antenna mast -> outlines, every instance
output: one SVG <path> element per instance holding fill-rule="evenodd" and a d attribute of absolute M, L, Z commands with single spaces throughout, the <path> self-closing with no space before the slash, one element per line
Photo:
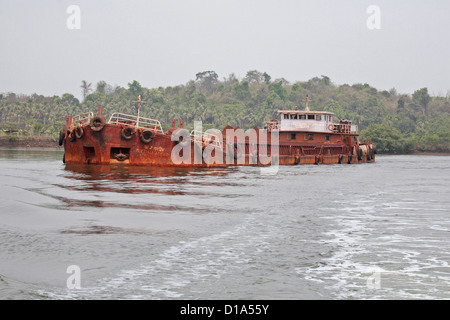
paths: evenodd
<path fill-rule="evenodd" d="M 306 102 L 305 111 L 310 111 L 309 107 L 308 103 L 309 105 L 309 98 L 307 94 L 306 98 Z"/>

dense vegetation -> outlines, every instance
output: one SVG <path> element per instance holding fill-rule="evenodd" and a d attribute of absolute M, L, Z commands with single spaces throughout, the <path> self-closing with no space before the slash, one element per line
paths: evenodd
<path fill-rule="evenodd" d="M 439 152 L 450 152 L 450 97 L 429 96 L 427 88 L 418 89 L 411 95 L 397 93 L 395 89 L 388 91 L 380 91 L 367 84 L 336 85 L 326 76 L 316 77 L 304 82 L 290 83 L 284 79 L 272 80 L 268 74 L 254 70 L 248 72 L 243 79 L 239 79 L 233 74 L 221 80 L 214 71 L 207 71 L 196 74 L 196 78 L 183 85 L 148 89 L 143 87 L 136 80 L 128 84 L 128 88 L 114 87 L 102 81 L 96 84 L 95 88 L 85 80 L 81 84 L 83 100 L 81 103 L 73 94 L 66 93 L 61 96 L 46 97 L 38 94 L 26 95 L 11 93 L 0 94 L 0 127 L 3 133 L 13 137 L 17 135 L 51 135 L 56 136 L 64 124 L 67 116 L 89 111 L 95 112 L 100 105 L 104 107 L 104 114 L 107 116 L 114 112 L 137 114 L 136 98 L 139 94 L 143 101 L 141 115 L 160 120 L 165 130 L 173 118 L 184 121 L 187 127 L 193 127 L 193 121 L 199 120 L 203 121 L 203 128 L 222 128 L 228 124 L 245 128 L 256 126 L 261 127 L 269 119 L 277 117 L 277 109 L 304 109 L 306 96 L 309 96 L 311 110 L 327 110 L 335 113 L 338 119 L 349 119 L 359 126 L 362 138 L 372 138 L 380 152 L 405 153 L 416 151 Z"/>

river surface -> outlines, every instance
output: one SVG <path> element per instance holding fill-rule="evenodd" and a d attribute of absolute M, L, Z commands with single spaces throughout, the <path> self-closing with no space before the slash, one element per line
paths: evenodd
<path fill-rule="evenodd" d="M 0 149 L 0 299 L 283 299 L 450 299 L 450 156 L 377 156 L 375 164 L 283 166 L 275 175 L 262 174 L 259 167 L 233 167 L 225 169 L 170 169 L 91 166 L 69 166 L 62 163 L 62 149 Z"/>

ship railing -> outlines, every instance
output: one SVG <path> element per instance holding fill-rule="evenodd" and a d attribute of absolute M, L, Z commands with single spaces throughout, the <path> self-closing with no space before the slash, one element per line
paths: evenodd
<path fill-rule="evenodd" d="M 192 130 L 190 134 L 191 138 L 191 140 L 195 143 L 200 143 L 206 146 L 207 145 L 211 145 L 215 147 L 216 148 L 222 148 L 222 141 L 220 141 L 220 137 L 217 135 L 213 133 L 208 133 L 197 130 Z"/>
<path fill-rule="evenodd" d="M 84 125 L 89 124 L 92 118 L 93 118 L 93 114 L 92 112 L 88 112 L 86 113 L 82 113 L 78 115 L 74 116 L 72 116 L 72 124 L 73 126 Z"/>
<path fill-rule="evenodd" d="M 161 125 L 158 120 L 137 116 L 121 113 L 113 113 L 109 119 L 108 123 L 119 124 L 132 127 L 144 129 L 149 129 L 162 134 L 164 133 Z"/>

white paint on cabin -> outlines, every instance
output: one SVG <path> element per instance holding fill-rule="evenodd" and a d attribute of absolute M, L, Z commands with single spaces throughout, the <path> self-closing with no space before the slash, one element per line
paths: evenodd
<path fill-rule="evenodd" d="M 297 131 L 320 132 L 332 132 L 329 128 L 329 124 L 334 124 L 334 114 L 330 112 L 318 111 L 311 111 L 283 110 L 278 112 L 280 115 L 280 123 L 278 127 L 280 131 Z"/>
<path fill-rule="evenodd" d="M 281 110 L 277 112 L 280 114 L 280 122 L 276 127 L 281 131 L 298 131 L 317 132 L 321 132 L 330 133 L 336 131 L 330 130 L 331 124 L 338 126 L 338 124 L 334 123 L 334 113 L 330 112 L 322 111 L 314 111 L 306 110 L 302 111 L 298 110 Z M 350 125 L 350 133 L 357 133 L 357 125 Z M 352 123 L 347 120 L 342 120 L 346 123 Z"/>

